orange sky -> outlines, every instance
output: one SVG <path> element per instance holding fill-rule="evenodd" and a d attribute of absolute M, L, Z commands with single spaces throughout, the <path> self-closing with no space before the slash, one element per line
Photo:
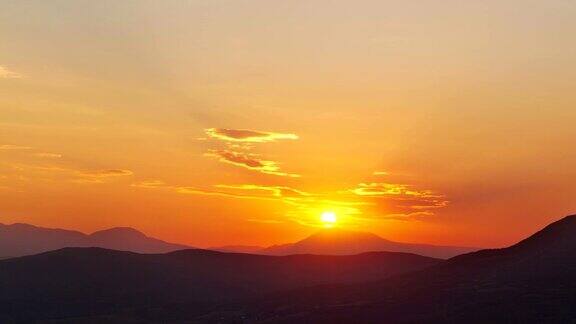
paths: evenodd
<path fill-rule="evenodd" d="M 338 213 L 340 227 L 374 232 L 392 240 L 492 247 L 510 244 L 551 221 L 575 211 L 576 115 L 573 87 L 576 82 L 575 3 L 567 1 L 356 1 L 236 1 L 15 1 L 3 5 L 0 22 L 0 223 L 24 222 L 43 226 L 76 229 L 88 232 L 114 226 L 132 226 L 159 238 L 203 247 L 228 244 L 266 245 L 297 240 L 321 228 L 319 217 L 324 210 Z"/>

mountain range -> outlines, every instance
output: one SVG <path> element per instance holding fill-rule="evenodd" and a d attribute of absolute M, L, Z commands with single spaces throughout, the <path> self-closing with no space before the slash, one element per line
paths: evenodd
<path fill-rule="evenodd" d="M 561 219 L 515 245 L 502 249 L 482 250 L 443 260 L 396 252 L 378 252 L 349 256 L 294 255 L 288 256 L 270 256 L 197 250 L 185 250 L 162 254 L 141 254 L 97 248 L 70 248 L 0 261 L 0 322 L 26 323 L 39 321 L 93 323 L 182 323 L 186 322 L 227 323 L 330 323 L 572 323 L 576 317 L 576 215 Z"/>
<path fill-rule="evenodd" d="M 210 311 L 225 302 L 250 299 L 268 293 L 323 284 L 352 283 L 383 279 L 395 274 L 421 269 L 437 264 L 440 260 L 411 254 L 384 252 L 365 253 L 353 256 L 328 256 L 298 255 L 282 257 L 218 252 L 206 250 L 184 250 L 163 254 L 140 254 L 96 248 L 67 248 L 36 255 L 10 259 L 0 261 L 0 323 L 13 321 L 25 323 L 41 320 L 55 320 L 65 318 L 102 317 L 91 322 L 109 322 L 105 318 L 110 314 L 144 311 L 152 322 L 155 315 L 164 322 L 184 311 L 188 315 Z M 119 323 L 127 322 L 119 319 Z"/>
<path fill-rule="evenodd" d="M 356 323 L 373 323 L 377 322 L 400 323 L 573 323 L 576 318 L 576 214 L 555 222 L 528 238 L 508 248 L 485 250 L 458 256 L 421 271 L 407 273 L 379 281 L 354 285 L 340 285 L 322 286 L 274 295 L 244 305 L 242 316 L 248 322 L 252 319 L 284 323 L 303 321 L 315 323 L 333 322 Z"/>
<path fill-rule="evenodd" d="M 27 224 L 16 223 L 9 225 L 0 224 L 0 259 L 35 254 L 67 247 L 99 247 L 123 251 L 129 251 L 143 253 L 165 253 L 173 251 L 191 248 L 192 247 L 180 244 L 170 243 L 150 237 L 134 229 L 127 227 L 119 227 L 95 232 L 89 235 L 76 231 L 57 229 L 39 227 Z"/>
<path fill-rule="evenodd" d="M 120 227 L 103 230 L 88 235 L 80 232 L 60 229 L 53 229 L 18 223 L 10 225 L 0 225 L 0 259 L 35 254 L 68 247 L 96 247 L 141 253 L 165 253 L 178 250 L 194 248 L 186 245 L 166 242 L 146 235 L 132 228 L 126 227 Z M 403 243 L 387 240 L 371 233 L 350 231 L 334 228 L 321 230 L 295 243 L 276 245 L 265 248 L 256 246 L 233 245 L 207 248 L 214 251 L 282 256 L 295 254 L 352 255 L 367 252 L 375 252 L 379 251 L 412 253 L 442 259 L 477 250 L 479 248 L 428 245 L 424 244 Z"/>

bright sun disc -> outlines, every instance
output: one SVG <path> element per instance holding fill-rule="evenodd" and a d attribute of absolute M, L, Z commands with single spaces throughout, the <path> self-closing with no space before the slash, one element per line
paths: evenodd
<path fill-rule="evenodd" d="M 337 217 L 335 213 L 333 212 L 328 211 L 322 213 L 320 218 L 323 223 L 329 224 L 333 224 L 337 222 Z"/>

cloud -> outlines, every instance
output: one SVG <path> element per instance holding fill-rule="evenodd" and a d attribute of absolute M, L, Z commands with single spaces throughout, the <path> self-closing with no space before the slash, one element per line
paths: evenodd
<path fill-rule="evenodd" d="M 76 171 L 80 178 L 73 181 L 75 182 L 80 183 L 104 183 L 112 179 L 120 177 L 129 176 L 133 175 L 133 172 L 129 170 L 119 169 L 108 169 L 106 170 L 84 171 Z"/>
<path fill-rule="evenodd" d="M 357 188 L 350 190 L 355 194 L 361 196 L 370 196 L 374 197 L 383 196 L 399 196 L 420 197 L 424 197 L 428 198 L 439 197 L 429 190 L 417 190 L 411 189 L 411 186 L 403 184 L 383 183 L 360 183 Z"/>
<path fill-rule="evenodd" d="M 289 173 L 282 171 L 278 162 L 261 158 L 258 154 L 253 153 L 255 150 L 255 144 L 260 143 L 273 142 L 286 139 L 293 140 L 298 139 L 298 136 L 294 134 L 240 129 L 210 128 L 205 130 L 206 135 L 210 138 L 224 141 L 224 145 L 218 143 L 219 146 L 208 150 L 205 156 L 217 158 L 218 161 L 265 174 L 295 178 L 300 177 L 300 174 Z"/>
<path fill-rule="evenodd" d="M 236 151 L 250 151 L 254 149 L 254 143 L 242 142 L 226 142 L 226 147 L 231 150 Z"/>
<path fill-rule="evenodd" d="M 46 158 L 54 158 L 54 159 L 58 158 L 62 158 L 62 156 L 61 154 L 53 153 L 34 153 L 33 155 L 37 157 Z"/>
<path fill-rule="evenodd" d="M 147 180 L 140 182 L 134 183 L 130 186 L 141 188 L 150 189 L 163 189 L 170 190 L 177 193 L 182 194 L 202 195 L 213 196 L 218 196 L 230 198 L 249 199 L 272 199 L 272 197 L 257 196 L 251 195 L 247 195 L 231 193 L 221 191 L 204 189 L 196 187 L 190 186 L 183 186 L 171 185 L 159 180 Z"/>
<path fill-rule="evenodd" d="M 33 147 L 20 145 L 6 144 L 2 144 L 4 145 L 0 145 L 0 151 L 27 151 L 32 150 L 37 152 L 35 152 L 30 153 L 30 154 L 37 157 L 48 158 L 61 158 L 62 156 L 61 154 L 45 152 L 38 152 L 38 150 Z"/>
<path fill-rule="evenodd" d="M 79 169 L 56 164 L 27 164 L 18 163 L 14 164 L 6 164 L 8 166 L 24 176 L 34 175 L 39 180 L 52 181 L 67 181 L 72 183 L 87 184 L 96 184 L 109 182 L 117 178 L 127 176 L 133 175 L 133 171 L 122 169 L 114 169 L 92 170 Z"/>
<path fill-rule="evenodd" d="M 104 178 L 109 177 L 128 176 L 133 175 L 133 172 L 129 170 L 121 169 L 107 169 L 107 170 L 85 171 L 80 172 L 81 175 L 89 177 L 93 177 Z"/>
<path fill-rule="evenodd" d="M 3 66 L 0 66 L 0 78 L 22 78 L 22 75 L 12 71 Z"/>
<path fill-rule="evenodd" d="M 32 147 L 16 145 L 6 144 L 2 145 L 0 145 L 0 150 L 29 150 L 33 149 Z"/>
<path fill-rule="evenodd" d="M 216 191 L 201 189 L 195 187 L 191 187 L 187 186 L 189 187 L 172 187 L 177 193 L 186 194 L 205 195 L 214 196 L 218 196 L 234 198 L 251 199 L 257 199 L 261 197 L 256 197 L 252 196 L 244 195 L 233 194 L 219 191 Z"/>
<path fill-rule="evenodd" d="M 226 141 L 239 142 L 261 143 L 268 142 L 273 142 L 279 140 L 295 140 L 299 138 L 296 134 L 259 131 L 240 129 L 212 128 L 210 128 L 205 130 L 205 133 L 212 138 Z"/>
<path fill-rule="evenodd" d="M 266 191 L 271 192 L 272 196 L 279 197 L 303 197 L 310 196 L 310 194 L 299 190 L 288 187 L 282 186 L 269 186 L 248 184 L 236 185 L 226 185 L 220 184 L 222 185 L 216 185 L 216 187 L 221 188 L 232 189 L 245 190 L 249 190 Z"/>
<path fill-rule="evenodd" d="M 260 159 L 257 155 L 243 152 L 236 152 L 228 150 L 211 150 L 206 156 L 216 157 L 221 162 L 230 164 L 252 170 L 267 174 L 289 177 L 300 177 L 300 175 L 296 174 L 287 173 L 280 171 L 280 168 L 276 162 L 267 160 Z"/>
<path fill-rule="evenodd" d="M 343 203 L 316 198 L 311 194 L 293 188 L 282 186 L 270 186 L 250 184 L 231 185 L 221 184 L 212 186 L 217 190 L 211 189 L 200 188 L 193 186 L 187 186 L 171 185 L 159 180 L 147 180 L 132 184 L 133 187 L 148 189 L 167 190 L 175 193 L 182 194 L 210 196 L 216 196 L 235 199 L 252 199 L 274 201 L 287 204 L 302 211 L 307 209 L 311 206 L 319 204 L 337 206 L 341 209 L 346 208 L 352 208 Z M 245 192 L 231 192 L 226 190 L 240 190 Z M 358 204 L 364 204 L 359 201 Z"/>
<path fill-rule="evenodd" d="M 430 217 L 435 215 L 434 213 L 430 212 L 414 212 L 412 213 L 388 214 L 382 217 L 379 218 L 382 219 L 391 220 L 406 221 L 421 221 L 426 220 Z"/>
<path fill-rule="evenodd" d="M 390 173 L 386 171 L 377 171 L 373 172 L 373 175 L 376 176 L 386 176 L 390 175 Z"/>
<path fill-rule="evenodd" d="M 379 219 L 392 219 L 407 220 L 422 219 L 422 216 L 428 216 L 433 215 L 433 210 L 448 206 L 450 202 L 444 195 L 436 193 L 431 190 L 416 189 L 413 185 L 391 183 L 370 182 L 372 183 L 361 183 L 355 188 L 349 191 L 368 200 L 375 202 L 375 208 L 370 214 L 376 215 Z"/>
<path fill-rule="evenodd" d="M 325 210 L 333 210 L 345 218 L 349 219 L 353 222 L 353 218 L 362 218 L 364 214 L 368 212 L 367 218 L 382 219 L 387 218 L 402 218 L 402 220 L 415 219 L 417 215 L 427 215 L 428 211 L 424 210 L 412 210 L 403 207 L 382 211 L 377 209 L 383 206 L 376 202 L 364 200 L 348 191 L 330 194 L 326 193 L 322 194 L 311 193 L 291 187 L 279 185 L 242 184 L 217 184 L 210 188 L 203 188 L 192 186 L 171 185 L 159 180 L 147 180 L 132 184 L 132 186 L 146 189 L 161 190 L 181 194 L 222 197 L 232 199 L 247 199 L 264 200 L 286 204 L 288 208 L 285 215 L 286 219 L 297 222 L 303 225 L 316 227 L 321 226 L 318 220 L 318 215 Z M 261 221 L 265 222 L 268 220 L 254 219 L 254 222 Z M 410 214 L 410 217 L 405 216 Z"/>
<path fill-rule="evenodd" d="M 164 188 L 171 187 L 164 182 L 159 180 L 145 180 L 147 181 L 136 182 L 138 183 L 134 183 L 130 186 L 136 187 L 152 189 L 160 188 Z"/>

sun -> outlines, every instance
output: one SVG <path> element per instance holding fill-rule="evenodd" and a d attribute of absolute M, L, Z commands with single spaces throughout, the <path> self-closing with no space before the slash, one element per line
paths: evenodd
<path fill-rule="evenodd" d="M 337 214 L 331 211 L 325 211 L 320 215 L 320 219 L 323 224 L 327 227 L 331 227 L 335 225 L 337 221 Z"/>

